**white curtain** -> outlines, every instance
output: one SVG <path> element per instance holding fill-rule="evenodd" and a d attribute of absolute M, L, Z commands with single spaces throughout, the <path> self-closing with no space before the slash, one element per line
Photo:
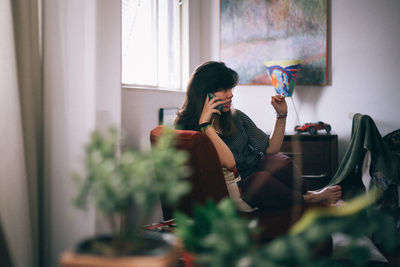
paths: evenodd
<path fill-rule="evenodd" d="M 96 72 L 96 23 L 96 0 L 43 0 L 44 23 L 43 28 L 43 57 L 44 108 L 45 181 L 44 185 L 45 199 L 45 208 L 44 220 L 46 231 L 44 232 L 46 244 L 44 249 L 46 253 L 45 266 L 58 266 L 58 261 L 61 253 L 74 247 L 82 239 L 93 235 L 95 228 L 95 218 L 94 211 L 82 212 L 72 205 L 72 200 L 78 190 L 71 176 L 74 171 L 83 172 L 84 145 L 88 142 L 90 133 L 95 127 L 95 115 L 96 93 L 95 82 Z"/>
<path fill-rule="evenodd" d="M 22 108 L 23 104 L 31 101 L 29 94 L 40 88 L 31 89 L 35 86 L 34 78 L 28 73 L 31 66 L 37 64 L 30 61 L 31 57 L 25 59 L 25 66 L 21 67 L 19 60 L 24 52 L 22 41 L 30 40 L 23 35 L 27 32 L 17 32 L 16 29 L 24 31 L 23 27 L 15 26 L 14 21 L 20 21 L 17 15 L 21 15 L 17 1 L 13 0 L 0 0 L 0 34 L 1 38 L 0 47 L 0 126 L 1 130 L 0 149 L 1 156 L 0 165 L 0 218 L 5 240 L 14 266 L 35 266 L 36 259 L 35 246 L 37 239 L 37 200 L 36 196 L 37 172 L 29 167 L 37 164 L 29 162 L 36 155 L 26 155 L 37 150 L 30 145 L 36 143 L 24 139 L 24 129 L 30 128 L 24 122 L 26 118 L 24 112 L 31 112 L 30 107 Z M 37 18 L 25 17 L 25 21 L 37 21 Z M 26 49 L 38 47 L 26 42 Z M 31 8 L 38 5 L 29 6 L 31 1 L 26 1 L 26 6 Z M 26 76 L 26 81 L 19 80 L 21 76 Z M 36 133 L 31 133 L 34 139 Z M 40 40 L 37 35 L 35 41 Z M 35 57 L 39 58 L 38 53 Z"/>
<path fill-rule="evenodd" d="M 83 172 L 84 145 L 89 141 L 90 132 L 96 128 L 119 125 L 121 108 L 120 103 L 120 11 L 120 1 L 98 0 L 43 0 L 43 42 L 44 124 L 44 140 L 45 154 L 44 167 L 45 179 L 44 183 L 45 203 L 45 246 L 46 258 L 45 266 L 57 266 L 60 253 L 71 249 L 84 238 L 92 237 L 97 230 L 96 214 L 92 208 L 87 212 L 83 212 L 72 206 L 72 198 L 77 194 L 77 189 L 72 177 L 73 171 Z"/>

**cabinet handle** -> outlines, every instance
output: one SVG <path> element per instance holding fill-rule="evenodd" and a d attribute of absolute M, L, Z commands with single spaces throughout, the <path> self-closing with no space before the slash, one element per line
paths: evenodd
<path fill-rule="evenodd" d="M 302 175 L 302 178 L 311 179 L 318 179 L 327 178 L 330 176 L 327 174 L 321 174 L 317 175 Z"/>

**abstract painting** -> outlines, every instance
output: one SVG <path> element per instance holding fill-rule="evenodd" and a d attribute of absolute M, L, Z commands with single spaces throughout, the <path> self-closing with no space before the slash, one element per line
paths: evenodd
<path fill-rule="evenodd" d="M 233 69 L 237 71 L 240 77 L 240 84 L 271 84 L 264 65 L 264 61 L 285 60 L 302 60 L 303 64 L 296 84 L 311 85 L 327 85 L 327 28 L 328 0 L 220 0 L 220 59 Z"/>

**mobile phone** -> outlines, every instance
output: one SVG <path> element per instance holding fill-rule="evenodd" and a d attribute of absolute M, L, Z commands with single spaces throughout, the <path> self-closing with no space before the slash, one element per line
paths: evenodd
<path fill-rule="evenodd" d="M 224 104 L 221 104 L 217 106 L 217 108 L 219 111 L 223 111 L 222 110 L 224 106 Z M 209 99 L 210 100 L 215 97 L 215 95 L 211 93 L 208 93 Z M 217 100 L 216 102 L 223 101 L 221 100 Z"/>

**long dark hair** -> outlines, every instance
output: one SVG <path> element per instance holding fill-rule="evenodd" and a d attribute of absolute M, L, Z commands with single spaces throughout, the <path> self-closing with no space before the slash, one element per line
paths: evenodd
<path fill-rule="evenodd" d="M 222 62 L 212 61 L 208 61 L 197 67 L 191 76 L 187 87 L 186 98 L 184 103 L 179 111 L 175 124 L 177 128 L 188 130 L 199 130 L 198 123 L 206 99 L 207 93 L 214 93 L 218 91 L 225 90 L 235 87 L 238 83 L 239 79 L 237 72 L 228 67 Z M 232 112 L 222 112 L 220 119 L 220 127 L 224 135 L 228 136 L 235 130 L 232 119 Z"/>

